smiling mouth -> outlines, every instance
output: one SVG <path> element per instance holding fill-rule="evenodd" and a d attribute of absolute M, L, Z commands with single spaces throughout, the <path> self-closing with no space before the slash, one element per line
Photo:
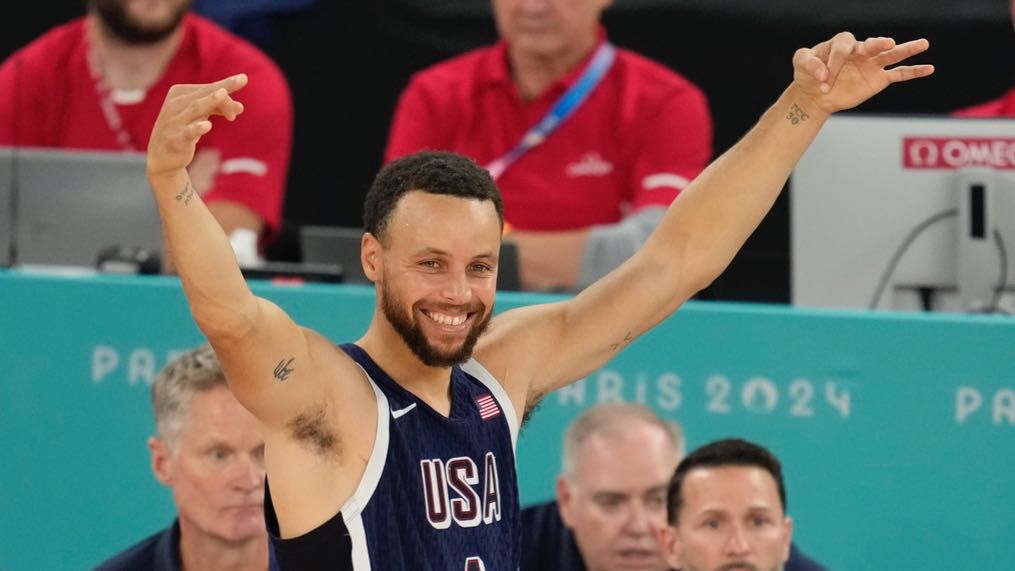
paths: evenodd
<path fill-rule="evenodd" d="M 433 322 L 439 325 L 455 327 L 462 325 L 474 314 L 472 312 L 456 315 L 452 315 L 434 311 L 422 310 L 422 313 Z"/>

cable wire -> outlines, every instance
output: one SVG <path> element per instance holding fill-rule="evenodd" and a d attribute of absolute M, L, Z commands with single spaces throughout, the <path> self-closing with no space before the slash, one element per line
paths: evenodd
<path fill-rule="evenodd" d="M 1007 252 L 1003 237 L 999 230 L 995 228 L 993 233 L 996 245 L 999 251 L 1000 273 L 999 283 L 993 299 L 987 310 L 988 313 L 1008 313 L 1000 307 L 1000 305 L 1004 292 L 1007 287 L 1008 263 Z"/>
<path fill-rule="evenodd" d="M 918 225 L 908 234 L 894 254 L 885 270 L 882 274 L 877 287 L 867 309 L 876 310 L 888 282 L 895 270 L 903 255 L 917 237 L 925 230 L 934 224 L 940 221 L 953 216 L 957 216 L 958 212 L 957 208 L 952 208 L 937 213 L 922 222 Z"/>

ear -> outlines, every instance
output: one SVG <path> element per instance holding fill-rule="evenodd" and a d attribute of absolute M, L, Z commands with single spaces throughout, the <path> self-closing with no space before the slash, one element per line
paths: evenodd
<path fill-rule="evenodd" d="M 377 282 L 380 274 L 383 246 L 378 238 L 368 232 L 363 235 L 361 242 L 361 262 L 365 276 L 372 282 Z"/>
<path fill-rule="evenodd" d="M 784 542 L 783 549 L 783 562 L 785 563 L 789 558 L 793 532 L 793 522 L 792 517 L 786 516 L 783 521 Z"/>
<path fill-rule="evenodd" d="M 573 517 L 573 492 L 570 484 L 564 476 L 558 476 L 556 482 L 556 494 L 559 512 L 562 520 L 566 527 L 570 528 Z"/>
<path fill-rule="evenodd" d="M 668 525 L 655 529 L 656 538 L 663 556 L 670 569 L 680 569 L 682 565 L 681 556 L 682 549 L 679 537 L 675 527 Z"/>
<path fill-rule="evenodd" d="M 172 479 L 172 452 L 164 441 L 156 436 L 150 436 L 147 442 L 151 457 L 152 467 L 153 472 L 157 480 L 163 484 L 169 486 Z"/>

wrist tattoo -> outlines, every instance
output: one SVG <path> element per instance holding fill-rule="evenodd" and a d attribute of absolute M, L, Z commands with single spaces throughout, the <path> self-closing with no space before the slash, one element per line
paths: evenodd
<path fill-rule="evenodd" d="M 176 197 L 177 202 L 182 200 L 185 206 L 189 205 L 189 203 L 194 193 L 194 190 L 190 182 L 191 181 L 187 181 L 185 186 Z"/>
<path fill-rule="evenodd" d="M 788 112 L 786 118 L 792 123 L 790 124 L 796 125 L 809 119 L 809 115 L 796 104 L 793 104 Z"/>
<path fill-rule="evenodd" d="M 280 381 L 286 381 L 294 369 L 290 366 L 293 362 L 295 358 L 291 358 L 286 361 L 285 359 L 281 360 L 275 368 L 273 373 L 274 377 Z"/>

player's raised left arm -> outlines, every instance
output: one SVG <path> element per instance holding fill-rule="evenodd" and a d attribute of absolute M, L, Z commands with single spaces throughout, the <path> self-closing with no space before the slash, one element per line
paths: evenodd
<path fill-rule="evenodd" d="M 572 299 L 559 303 L 504 313 L 491 331 L 491 342 L 483 344 L 492 367 L 503 366 L 515 371 L 515 378 L 530 378 L 529 392 L 538 395 L 565 385 L 602 366 L 634 339 L 674 312 L 680 305 L 719 276 L 774 203 L 793 168 L 830 114 L 859 105 L 892 83 L 931 75 L 932 65 L 893 66 L 929 47 L 925 39 L 899 44 L 889 38 L 872 38 L 860 42 L 847 32 L 815 46 L 798 50 L 793 58 L 794 80 L 743 138 L 706 168 L 674 201 L 645 245 L 626 263 Z M 501 358 L 492 341 L 508 341 Z M 518 363 L 517 354 L 529 355 L 524 363 Z M 517 343 L 527 344 L 524 351 L 513 350 Z"/>

